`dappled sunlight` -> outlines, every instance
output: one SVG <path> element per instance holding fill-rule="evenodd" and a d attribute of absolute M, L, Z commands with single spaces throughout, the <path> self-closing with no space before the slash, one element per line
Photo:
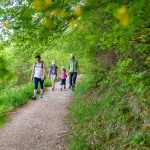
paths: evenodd
<path fill-rule="evenodd" d="M 42 0 L 45 2 L 43 2 L 44 4 L 45 9 L 46 8 L 51 4 L 52 0 Z"/>
<path fill-rule="evenodd" d="M 82 12 L 82 10 L 80 6 L 78 6 L 74 8 L 74 11 L 75 15 L 80 16 L 81 16 Z"/>
<path fill-rule="evenodd" d="M 10 29 L 11 28 L 11 24 L 7 21 L 6 20 L 3 24 L 3 25 L 5 28 Z"/>
<path fill-rule="evenodd" d="M 67 11 L 61 10 L 60 15 L 62 17 L 66 18 L 70 15 L 69 14 Z"/>
<path fill-rule="evenodd" d="M 77 24 L 75 20 L 72 20 L 69 24 L 70 29 L 72 29 L 72 30 L 76 28 L 77 26 Z"/>
<path fill-rule="evenodd" d="M 47 9 L 45 8 L 49 7 L 50 3 L 51 5 L 52 0 L 34 0 L 34 8 L 39 11 L 43 9 Z"/>
<path fill-rule="evenodd" d="M 50 15 L 52 16 L 56 16 L 58 12 L 58 10 L 56 9 L 52 10 L 51 9 Z"/>
<path fill-rule="evenodd" d="M 131 20 L 131 18 L 130 18 L 128 10 L 126 6 L 121 6 L 123 7 L 118 8 L 116 13 L 116 17 L 120 22 L 123 26 L 128 26 L 130 24 Z"/>
<path fill-rule="evenodd" d="M 42 6 L 43 8 L 41 0 L 34 0 L 34 8 L 39 11 L 40 10 L 42 10 Z"/>
<path fill-rule="evenodd" d="M 44 17 L 46 18 L 43 18 L 42 23 L 45 27 L 50 28 L 52 24 L 52 21 L 48 18 Z"/>

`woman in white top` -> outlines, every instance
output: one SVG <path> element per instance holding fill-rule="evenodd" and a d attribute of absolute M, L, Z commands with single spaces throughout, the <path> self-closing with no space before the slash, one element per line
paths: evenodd
<path fill-rule="evenodd" d="M 41 57 L 38 55 L 34 58 L 36 59 L 36 63 L 34 64 L 32 70 L 31 79 L 32 81 L 34 76 L 34 96 L 31 98 L 34 100 L 36 100 L 37 92 L 38 84 L 40 81 L 40 87 L 41 91 L 40 89 L 41 93 L 40 96 L 42 99 L 43 95 L 43 87 L 45 72 L 46 70 L 44 62 L 41 61 Z"/>

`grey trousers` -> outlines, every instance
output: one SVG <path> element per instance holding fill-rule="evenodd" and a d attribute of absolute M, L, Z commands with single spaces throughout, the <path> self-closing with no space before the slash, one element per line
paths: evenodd
<path fill-rule="evenodd" d="M 69 75 L 69 85 L 73 87 L 75 86 L 77 76 L 77 72 L 70 72 Z"/>

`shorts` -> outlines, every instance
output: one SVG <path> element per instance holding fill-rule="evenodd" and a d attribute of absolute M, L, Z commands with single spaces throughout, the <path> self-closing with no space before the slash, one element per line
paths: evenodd
<path fill-rule="evenodd" d="M 40 88 L 43 89 L 44 80 L 41 80 L 41 78 L 38 78 L 34 77 L 34 89 L 37 90 L 39 81 L 40 83 Z"/>
<path fill-rule="evenodd" d="M 56 75 L 51 75 L 51 79 L 53 82 L 56 78 Z"/>
<path fill-rule="evenodd" d="M 60 85 L 66 85 L 66 79 L 61 79 L 61 81 Z"/>

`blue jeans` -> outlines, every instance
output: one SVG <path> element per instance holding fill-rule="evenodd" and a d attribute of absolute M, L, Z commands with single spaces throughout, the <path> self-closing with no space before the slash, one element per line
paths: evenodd
<path fill-rule="evenodd" d="M 75 86 L 77 76 L 77 72 L 70 72 L 69 75 L 69 85 L 73 87 Z"/>
<path fill-rule="evenodd" d="M 44 80 L 41 80 L 41 78 L 38 78 L 34 77 L 34 89 L 37 90 L 39 81 L 40 83 L 40 88 L 43 89 Z"/>
<path fill-rule="evenodd" d="M 61 79 L 61 81 L 60 85 L 66 85 L 66 79 Z"/>

